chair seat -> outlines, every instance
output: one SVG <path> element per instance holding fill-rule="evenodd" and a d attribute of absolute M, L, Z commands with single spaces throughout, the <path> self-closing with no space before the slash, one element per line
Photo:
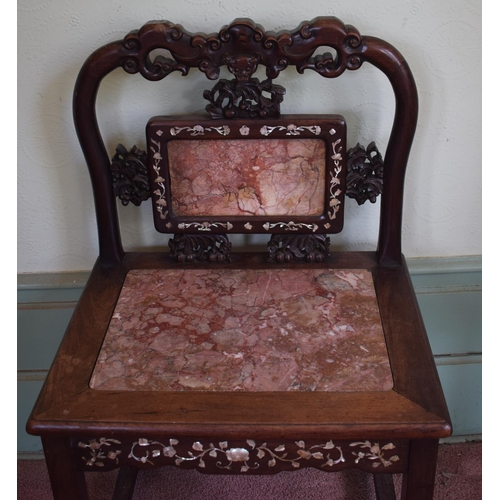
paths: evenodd
<path fill-rule="evenodd" d="M 438 378 L 406 266 L 380 266 L 374 252 L 340 252 L 323 263 L 295 263 L 293 269 L 268 263 L 266 253 L 233 253 L 233 263 L 176 264 L 160 253 L 126 253 L 122 266 L 95 265 L 28 425 L 30 432 L 68 433 L 95 436 L 95 432 L 120 433 L 137 437 L 137 429 L 129 425 L 134 421 L 144 436 L 209 436 L 216 432 L 222 438 L 304 439 L 318 436 L 339 439 L 446 437 L 451 428 L 443 413 L 444 400 L 440 398 Z M 362 314 L 371 315 L 375 326 L 368 330 Z M 311 352 L 301 340 L 301 335 L 308 337 Z M 127 355 L 114 352 L 119 343 Z M 292 365 L 296 376 L 287 376 Z M 63 377 L 66 383 L 62 389 L 58 383 Z M 276 295 L 284 298 L 278 307 Z M 252 351 L 244 348 L 255 341 Z"/>
<path fill-rule="evenodd" d="M 393 380 L 371 272 L 365 269 L 155 269 L 133 270 L 128 273 L 118 300 L 89 386 L 95 390 L 153 391 L 387 391 L 393 388 Z"/>

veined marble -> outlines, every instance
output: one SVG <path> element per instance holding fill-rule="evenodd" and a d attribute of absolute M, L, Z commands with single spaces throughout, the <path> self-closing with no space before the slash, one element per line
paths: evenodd
<path fill-rule="evenodd" d="M 243 270 L 169 269 L 165 270 L 133 270 L 128 273 L 105 338 L 90 384 L 92 388 L 104 390 L 225 391 L 385 391 L 392 388 L 393 382 L 371 274 L 368 270 L 285 269 Z"/>
<path fill-rule="evenodd" d="M 175 215 L 184 216 L 247 216 L 319 215 L 324 212 L 325 194 L 325 143 L 318 139 L 261 139 L 257 140 L 174 140 L 168 142 L 168 158 L 171 188 L 172 207 Z"/>

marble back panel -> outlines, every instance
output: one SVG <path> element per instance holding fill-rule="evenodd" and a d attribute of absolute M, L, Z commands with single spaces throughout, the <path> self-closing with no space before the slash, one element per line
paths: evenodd
<path fill-rule="evenodd" d="M 132 270 L 127 276 L 108 329 L 91 381 L 91 387 L 98 390 L 165 391 L 386 391 L 394 387 L 371 273 L 366 270 L 292 269 L 239 270 L 227 269 L 170 269 L 166 270 Z"/>
<path fill-rule="evenodd" d="M 340 115 L 284 115 L 280 118 L 241 120 L 214 120 L 198 117 L 152 117 L 146 129 L 148 148 L 148 165 L 154 215 L 155 228 L 162 233 L 210 233 L 217 234 L 248 233 L 285 234 L 291 232 L 325 234 L 339 233 L 343 227 L 344 201 L 346 186 L 346 122 Z"/>
<path fill-rule="evenodd" d="M 254 139 L 250 140 L 229 140 L 225 141 L 207 140 L 169 141 L 168 146 L 168 158 L 173 214 L 191 216 L 205 215 L 212 216 L 245 216 L 266 215 L 270 216 L 319 215 L 324 211 L 325 189 L 325 145 L 322 139 Z"/>

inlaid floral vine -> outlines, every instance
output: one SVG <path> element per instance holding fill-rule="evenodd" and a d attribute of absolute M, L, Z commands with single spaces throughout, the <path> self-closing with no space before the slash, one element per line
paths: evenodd
<path fill-rule="evenodd" d="M 172 465 L 180 466 L 188 462 L 195 463 L 198 468 L 205 468 L 209 462 L 221 469 L 235 470 L 242 473 L 260 468 L 275 468 L 279 463 L 288 464 L 297 469 L 303 466 L 312 465 L 327 469 L 347 461 L 345 448 L 331 440 L 324 443 L 307 446 L 304 440 L 295 441 L 293 445 L 270 445 L 266 442 L 259 444 L 254 440 L 248 438 L 244 446 L 230 446 L 229 441 L 211 442 L 204 444 L 199 441 L 194 441 L 189 452 L 178 452 L 180 443 L 177 439 L 169 439 L 167 443 L 141 438 L 132 443 L 126 458 L 145 464 L 156 465 L 155 459 L 162 457 L 173 459 Z M 392 442 L 382 445 L 368 441 L 350 442 L 349 448 L 359 448 L 350 454 L 355 457 L 354 465 L 366 461 L 371 462 L 373 469 L 382 466 L 388 468 L 401 459 L 391 451 L 397 448 Z M 122 443 L 115 439 L 101 438 L 78 443 L 78 448 L 90 450 L 86 456 L 81 456 L 88 467 L 103 467 L 106 461 L 119 465 L 119 456 L 123 456 L 122 449 L 118 449 Z M 106 453 L 106 447 L 111 448 Z"/>
<path fill-rule="evenodd" d="M 153 146 L 149 146 L 153 154 L 153 163 L 152 167 L 156 175 L 154 182 L 159 187 L 153 192 L 157 197 L 155 204 L 161 219 L 166 219 L 168 214 L 167 203 L 165 195 L 166 193 L 165 178 L 160 175 L 160 163 L 162 159 L 161 152 L 161 143 L 151 138 L 151 142 Z M 161 136 L 161 130 L 156 133 Z"/>

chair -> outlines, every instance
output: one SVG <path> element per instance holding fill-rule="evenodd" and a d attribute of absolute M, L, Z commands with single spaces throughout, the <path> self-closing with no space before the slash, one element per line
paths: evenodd
<path fill-rule="evenodd" d="M 432 500 L 439 438 L 451 435 L 451 422 L 401 247 L 401 230 L 404 175 L 417 120 L 417 92 L 411 72 L 402 55 L 386 41 L 362 35 L 331 16 L 305 22 L 292 32 L 271 33 L 247 19 L 237 20 L 216 34 L 191 34 L 171 22 L 150 22 L 121 40 L 101 47 L 87 59 L 78 77 L 74 95 L 74 120 L 93 183 L 100 253 L 27 425 L 29 433 L 41 436 L 55 500 L 87 499 L 84 472 L 121 468 L 114 498 L 131 498 L 137 471 L 168 465 L 220 474 L 268 474 L 311 466 L 330 473 L 354 467 L 373 474 L 378 499 L 395 499 L 392 474 L 403 473 L 403 500 Z M 178 70 L 184 75 L 196 67 L 213 81 L 224 64 L 234 76 L 232 80 L 221 79 L 205 94 L 209 116 L 153 117 L 146 126 L 147 152 L 119 145 L 111 161 L 100 136 L 94 107 L 101 78 L 118 67 L 157 81 Z M 299 74 L 308 69 L 330 79 L 360 67 L 366 61 L 388 76 L 396 97 L 394 125 L 384 159 L 373 144 L 346 149 L 346 121 L 339 115 L 279 115 L 285 89 L 272 82 L 286 66 L 295 66 Z M 346 194 L 362 204 L 382 193 L 378 249 L 370 252 L 329 252 L 329 235 L 342 231 Z M 123 252 L 115 198 L 137 205 L 151 197 L 156 230 L 173 234 L 168 252 Z M 270 234 L 268 252 L 231 252 L 230 234 Z M 251 76 L 263 64 L 268 78 L 262 82 Z M 337 54 L 314 55 L 316 48 L 329 45 Z M 149 55 L 158 48 L 169 50 L 173 58 Z"/>

